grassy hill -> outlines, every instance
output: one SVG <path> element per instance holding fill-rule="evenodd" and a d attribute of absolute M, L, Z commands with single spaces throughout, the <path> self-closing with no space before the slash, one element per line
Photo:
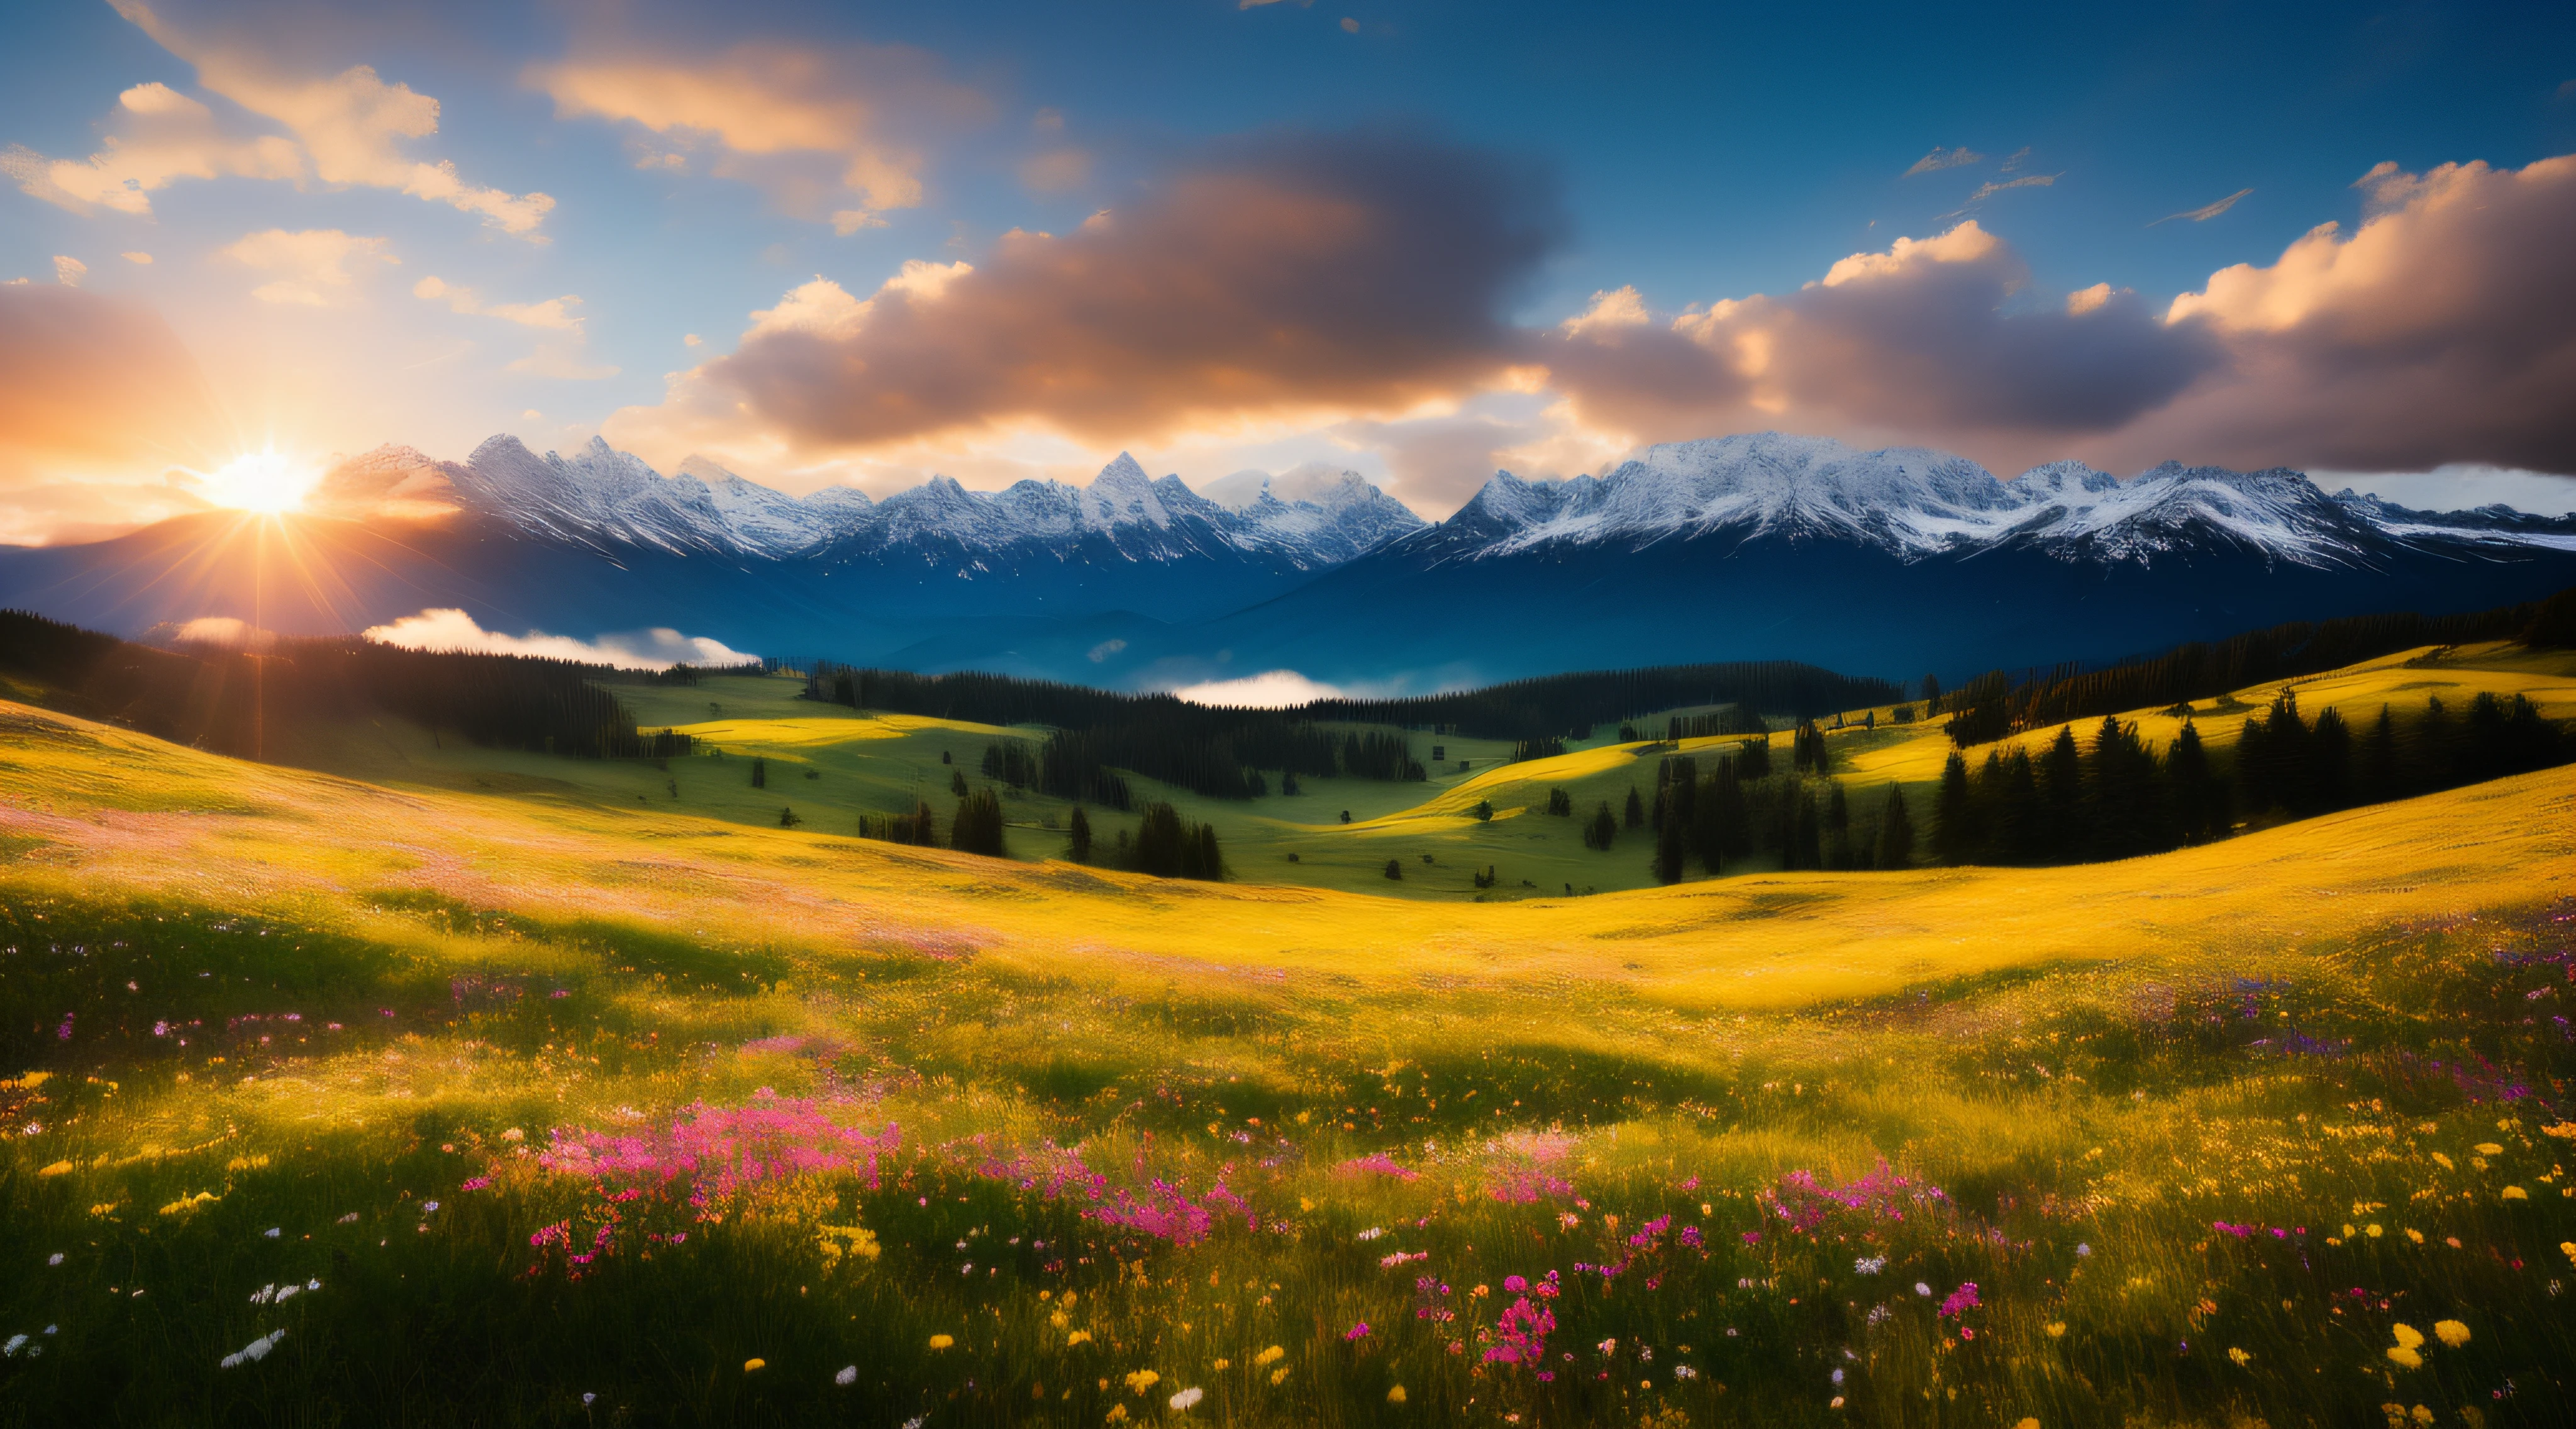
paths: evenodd
<path fill-rule="evenodd" d="M 2560 1423 L 2571 1413 L 2576 1045 L 2566 1032 L 2576 787 L 2560 769 L 2317 818 L 2155 857 L 2080 867 L 1781 874 L 1480 905 L 1440 881 L 1476 860 L 1553 873 L 1643 862 L 1582 850 L 1568 821 L 1520 811 L 1560 784 L 1588 802 L 1649 770 L 1634 747 L 1599 745 L 1519 766 L 1464 740 L 1429 785 L 1349 782 L 1293 800 L 1186 801 L 1259 881 L 1172 883 L 1045 860 L 1048 800 L 1014 800 L 1014 862 L 849 838 L 844 819 L 934 786 L 999 730 L 819 708 L 748 677 L 621 692 L 726 751 L 657 767 L 443 747 L 399 724 L 342 724 L 305 769 L 239 762 L 22 704 L 0 704 L 0 1232 L 20 1258 L 0 1289 L 0 1423 L 847 1423 L 1653 1424 Z M 2498 648 L 2320 676 L 2302 701 L 2414 698 L 2421 682 L 2525 690 L 2566 714 L 2565 666 Z M 1934 759 L 1936 729 L 1834 733 L 1862 786 Z M 1431 875 L 1389 885 L 1368 862 L 1425 851 Z M 1481 797 L 1498 806 L 1491 826 L 1446 812 Z"/>
<path fill-rule="evenodd" d="M 719 754 L 653 764 L 630 761 L 576 761 L 447 743 L 390 718 L 302 733 L 292 757 L 306 765 L 385 785 L 501 793 L 552 805 L 578 804 L 671 818 L 677 831 L 703 819 L 772 827 L 791 808 L 811 833 L 855 833 L 858 815 L 901 812 L 926 797 L 944 820 L 953 811 L 952 772 L 979 784 L 982 752 L 997 739 L 1043 740 L 1042 728 L 1007 729 L 918 716 L 870 714 L 799 699 L 800 681 L 783 675 L 711 677 L 693 688 L 627 680 L 613 686 L 644 728 L 674 727 L 708 742 Z M 1239 879 L 1444 901 L 1476 898 L 1475 872 L 1495 869 L 1498 900 L 1652 887 L 1649 838 L 1631 831 L 1606 853 L 1584 847 L 1578 819 L 1546 815 L 1551 790 L 1566 789 L 1579 817 L 1606 801 L 1619 810 L 1632 786 L 1651 799 L 1657 763 L 1676 745 L 1614 742 L 1609 727 L 1560 756 L 1511 764 L 1509 742 L 1415 733 L 1408 737 L 1432 774 L 1424 783 L 1308 778 L 1301 793 L 1248 801 L 1209 799 L 1143 778 L 1130 778 L 1139 797 L 1170 800 L 1191 820 L 1212 823 Z M 2497 643 L 2438 651 L 2417 649 L 2288 683 L 2310 715 L 2330 706 L 2360 728 L 2387 702 L 2410 714 L 2432 695 L 2459 710 L 2481 691 L 2529 696 L 2551 719 L 2576 719 L 2576 654 Z M 1936 720 L 1894 725 L 1894 706 L 1843 712 L 1844 726 L 1827 730 L 1834 774 L 1860 807 L 1875 808 L 1889 782 L 1902 784 L 1918 819 L 1930 816 L 1933 788 L 1952 746 Z M 1072 802 L 1025 791 L 1004 796 L 1015 857 L 1062 858 Z M 2195 703 L 2191 708 L 2212 749 L 2232 748 L 2245 717 L 2267 706 L 2277 687 L 2266 685 Z M 2163 709 L 2124 713 L 2151 744 L 2169 745 L 2182 720 Z M 1711 754 L 1733 748 L 1735 737 L 1679 741 L 1680 754 Z M 2054 728 L 2006 739 L 2000 748 L 2044 745 Z M 751 787 L 752 758 L 767 761 L 766 788 Z M 1666 711 L 1635 720 L 1640 731 L 1662 729 Z M 1479 801 L 1493 805 L 1490 823 L 1469 817 Z M 1405 868 L 1401 882 L 1384 877 L 1390 858 Z M 1775 736 L 1775 759 L 1787 759 L 1786 732 Z"/>

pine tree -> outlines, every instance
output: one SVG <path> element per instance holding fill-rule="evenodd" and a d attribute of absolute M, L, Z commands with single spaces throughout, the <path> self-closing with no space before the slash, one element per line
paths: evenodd
<path fill-rule="evenodd" d="M 1669 885 L 1679 882 L 1684 875 L 1687 850 L 1687 837 L 1685 829 L 1674 810 L 1667 806 L 1657 828 L 1657 838 L 1652 868 L 1658 882 Z"/>
<path fill-rule="evenodd" d="M 1093 836 L 1090 822 L 1084 809 L 1076 804 L 1071 813 L 1069 822 L 1070 842 L 1068 853 L 1070 860 L 1076 863 L 1087 864 L 1092 861 L 1093 845 Z"/>
<path fill-rule="evenodd" d="M 1874 866 L 1881 869 L 1904 869 L 1912 865 L 1915 834 L 1901 786 L 1891 780 L 1887 801 L 1880 820 L 1872 861 Z"/>
<path fill-rule="evenodd" d="M 1400 859 L 1390 857 L 1385 866 L 1383 875 L 1386 879 L 1394 881 L 1402 881 L 1404 876 Z"/>
<path fill-rule="evenodd" d="M 1547 800 L 1546 810 L 1548 814 L 1556 816 L 1570 816 L 1572 809 L 1570 794 L 1561 787 L 1550 788 Z"/>
<path fill-rule="evenodd" d="M 1824 811 L 1823 854 L 1822 866 L 1840 871 L 1854 866 L 1850 832 L 1850 820 L 1846 792 L 1838 781 L 1830 786 L 1827 803 Z"/>
<path fill-rule="evenodd" d="M 1943 864 L 1956 865 L 1968 862 L 1980 852 L 1983 842 L 1972 822 L 1970 782 L 1963 754 L 1954 749 L 1945 763 L 1936 801 L 1933 850 L 1935 858 Z"/>
<path fill-rule="evenodd" d="M 998 796 L 990 787 L 973 790 L 961 801 L 952 827 L 951 844 L 956 850 L 994 857 L 1007 857 L 1003 813 Z"/>
<path fill-rule="evenodd" d="M 794 813 L 791 806 L 782 806 L 779 817 L 779 826 L 783 828 L 795 828 L 803 822 L 802 818 Z"/>
<path fill-rule="evenodd" d="M 1605 851 L 1613 847 L 1619 828 L 1618 821 L 1606 799 L 1600 802 L 1596 813 L 1584 830 L 1584 841 L 1587 847 L 1599 851 Z"/>
<path fill-rule="evenodd" d="M 766 788 L 766 757 L 755 756 L 750 770 L 750 786 L 756 788 Z"/>
<path fill-rule="evenodd" d="M 966 798 L 969 793 L 969 787 L 963 769 L 952 769 L 951 790 L 952 794 L 961 799 Z"/>
<path fill-rule="evenodd" d="M 1470 811 L 1470 815 L 1480 822 L 1490 822 L 1494 813 L 1493 806 L 1489 800 L 1480 800 Z"/>
<path fill-rule="evenodd" d="M 1627 793 L 1624 811 L 1624 825 L 1626 829 L 1633 831 L 1644 827 L 1646 822 L 1646 812 L 1638 790 L 1632 782 Z"/>

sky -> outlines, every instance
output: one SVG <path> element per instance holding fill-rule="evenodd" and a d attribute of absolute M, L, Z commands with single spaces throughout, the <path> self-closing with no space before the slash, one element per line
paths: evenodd
<path fill-rule="evenodd" d="M 1239 470 L 1357 469 L 1430 517 L 1451 511 L 1499 466 L 1535 477 L 1602 471 L 1639 444 L 1768 428 L 1960 451 L 2004 475 L 2063 458 L 2130 475 L 2162 461 L 2295 467 L 2416 505 L 2576 510 L 2576 10 L 2560 5 L 2022 7 L 1261 3 L 320 5 L 304 0 L 76 0 L 12 13 L 0 87 L 0 542 L 89 540 L 207 504 L 255 504 L 331 456 L 398 442 L 450 460 L 504 431 L 543 451 L 603 437 L 670 472 L 693 453 L 792 493 L 847 483 L 881 496 L 939 471 L 988 490 L 1031 476 L 1084 482 L 1121 449 L 1200 486 Z"/>

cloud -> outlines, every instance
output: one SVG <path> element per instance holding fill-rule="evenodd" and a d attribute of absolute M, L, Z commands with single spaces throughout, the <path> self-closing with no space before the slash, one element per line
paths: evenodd
<path fill-rule="evenodd" d="M 76 258 L 64 255 L 55 255 L 52 260 L 57 282 L 65 286 L 77 286 L 88 271 L 87 265 Z"/>
<path fill-rule="evenodd" d="M 2359 179 L 2365 215 L 2356 229 L 2325 223 L 2290 244 L 2271 266 L 2237 265 L 2214 273 L 2201 291 L 2182 294 L 2169 305 L 2168 325 L 2208 327 L 2231 351 L 2231 381 L 2206 385 L 2127 436 L 2131 448 L 2162 444 L 2210 459 L 2387 470 L 2467 462 L 2576 474 L 2576 277 L 2565 255 L 2576 232 L 2576 154 L 2537 161 L 2519 170 L 2449 163 L 2418 176 L 2384 163 Z"/>
<path fill-rule="evenodd" d="M 1018 169 L 1022 182 L 1033 191 L 1045 194 L 1063 193 L 1079 188 L 1089 179 L 1093 160 L 1090 154 L 1080 148 L 1062 147 L 1040 152 L 1023 161 Z"/>
<path fill-rule="evenodd" d="M 2220 200 L 2196 209 L 2170 214 L 2149 224 L 2150 227 L 2177 220 L 2185 220 L 2196 223 L 2205 222 L 2227 212 L 2241 200 L 2254 192 L 2253 188 L 2245 188 Z"/>
<path fill-rule="evenodd" d="M 1996 194 L 2008 190 L 2027 187 L 2051 187 L 2061 175 L 2028 175 L 2018 178 L 1983 183 L 1966 199 L 1961 208 L 1941 217 L 1955 217 L 1982 203 Z"/>
<path fill-rule="evenodd" d="M 24 193 L 80 214 L 102 209 L 137 216 L 151 213 L 151 194 L 179 179 L 233 176 L 292 181 L 305 175 L 303 155 L 291 141 L 277 136 L 234 136 L 223 133 L 207 105 L 155 81 L 131 87 L 122 93 L 102 149 L 84 159 L 51 159 L 16 144 L 0 155 L 0 168 Z"/>
<path fill-rule="evenodd" d="M 710 173 L 756 186 L 789 216 L 831 222 L 843 234 L 882 225 L 882 212 L 917 207 L 922 200 L 920 135 L 931 128 L 983 119 L 990 107 L 979 93 L 938 77 L 936 58 L 910 47 L 847 45 L 835 49 L 752 41 L 711 56 L 605 49 L 526 71 L 525 82 L 554 98 L 558 117 L 602 119 L 636 126 L 647 135 L 638 166 L 684 170 L 693 156 L 710 156 Z"/>
<path fill-rule="evenodd" d="M 2273 264 L 2230 266 L 2158 310 L 2134 293 L 2102 283 L 2042 303 L 2018 254 L 1974 222 L 1844 259 L 1797 292 L 1732 299 L 1641 324 L 1621 298 L 1615 322 L 1581 320 L 1530 340 L 1578 427 L 1644 441 L 1765 427 L 1951 446 L 2002 470 L 2069 455 L 2128 470 L 2166 460 L 2390 471 L 2464 462 L 2576 474 L 2576 269 L 2563 256 L 2576 227 L 2576 155 L 2509 170 L 2456 163 L 2417 176 L 2383 164 L 2360 180 L 2365 216 L 2356 229 L 2328 222 L 2291 244 Z"/>
<path fill-rule="evenodd" d="M 505 370 L 517 374 L 565 380 L 600 380 L 617 375 L 622 369 L 615 365 L 591 362 L 576 343 L 548 343 L 541 345 L 533 352 L 506 365 Z"/>
<path fill-rule="evenodd" d="M 1571 330 L 1539 340 L 1536 353 L 1583 423 L 1657 441 L 1765 426 L 1902 434 L 1912 440 L 1963 443 L 1983 434 L 2049 437 L 2113 429 L 2168 401 L 2222 359 L 2217 346 L 2198 325 L 2168 325 L 2133 294 L 2101 288 L 2055 308 L 2016 302 L 2031 284 L 2027 264 L 2007 245 L 1971 220 L 1929 240 L 1899 239 L 1886 251 L 1850 255 L 1798 292 L 1727 301 L 1685 312 L 1666 323 Z"/>
<path fill-rule="evenodd" d="M 584 318 L 570 310 L 583 301 L 576 295 L 567 295 L 530 304 L 485 304 L 474 289 L 450 284 L 433 275 L 422 278 L 412 290 L 415 297 L 443 303 L 458 314 L 488 316 L 534 328 L 578 333 Z"/>
<path fill-rule="evenodd" d="M 181 511 L 199 509 L 203 504 L 163 478 L 173 466 L 207 465 L 222 446 L 222 429 L 201 370 L 164 321 L 146 307 L 72 287 L 44 284 L 0 285 L 0 541 L 16 543 L 111 534 Z"/>
<path fill-rule="evenodd" d="M 1241 678 L 1207 682 L 1176 688 L 1170 692 L 1183 701 L 1206 706 L 1269 709 L 1288 708 L 1345 696 L 1342 688 L 1309 679 L 1297 671 L 1281 669 Z"/>
<path fill-rule="evenodd" d="M 398 265 L 387 238 L 354 236 L 338 229 L 290 231 L 275 229 L 249 234 L 221 250 L 217 255 L 278 277 L 253 290 L 253 297 L 265 302 L 295 306 L 340 307 L 353 303 L 358 289 L 351 263 L 377 262 Z"/>
<path fill-rule="evenodd" d="M 662 669 L 674 664 L 735 665 L 759 658 L 730 648 L 712 638 L 684 636 L 674 629 L 665 628 L 601 635 L 590 641 L 532 631 L 518 637 L 484 629 L 462 609 L 434 608 L 363 631 L 364 639 L 409 649 L 523 655 L 604 665 L 622 669 Z"/>
<path fill-rule="evenodd" d="M 154 262 L 153 256 L 149 252 L 139 251 L 127 251 L 120 255 L 131 263 L 148 266 Z"/>
<path fill-rule="evenodd" d="M 940 434 L 1030 425 L 1085 440 L 1127 442 L 1269 419 L 1394 414 L 1488 379 L 1511 361 L 1521 338 L 1499 315 L 1562 231 L 1550 184 L 1485 156 L 1384 129 L 1327 136 L 1276 135 L 1219 146 L 1164 175 L 1132 205 L 1101 212 L 1067 235 L 1014 230 L 974 265 L 913 262 L 864 300 L 820 278 L 758 315 L 734 352 L 674 378 L 664 404 L 612 417 L 612 436 L 688 433 L 695 448 L 751 427 L 805 451 L 856 450 Z"/>
<path fill-rule="evenodd" d="M 175 56 L 195 67 L 202 87 L 286 128 L 294 138 L 223 139 L 202 104 L 154 84 L 128 91 L 123 105 L 136 111 L 135 96 L 152 89 L 150 113 L 167 118 L 155 141 L 135 151 L 153 161 L 133 173 L 119 172 L 120 145 L 90 160 L 97 174 L 83 177 L 61 163 L 46 166 L 46 182 L 75 199 L 136 213 L 149 211 L 142 191 L 179 177 L 213 177 L 225 173 L 298 180 L 308 171 L 322 183 L 391 189 L 474 214 L 504 232 L 532 238 L 555 201 L 544 193 L 517 194 L 465 182 L 452 163 L 411 159 L 402 146 L 438 132 L 440 103 L 361 64 L 325 74 L 291 65 L 280 35 L 184 25 L 142 0 L 109 0 L 118 13 Z M 109 184 L 125 189 L 130 198 L 105 191 Z"/>
<path fill-rule="evenodd" d="M 1982 162 L 1985 156 L 1963 146 L 1945 150 L 1936 146 L 1907 169 L 1901 177 L 1912 177 L 1925 173 Z"/>

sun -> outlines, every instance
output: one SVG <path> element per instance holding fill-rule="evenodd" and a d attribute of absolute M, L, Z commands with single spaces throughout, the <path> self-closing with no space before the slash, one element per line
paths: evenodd
<path fill-rule="evenodd" d="M 202 477 L 204 495 L 209 501 L 224 507 L 266 514 L 277 514 L 297 509 L 322 473 L 311 464 L 271 448 L 245 452 Z"/>

